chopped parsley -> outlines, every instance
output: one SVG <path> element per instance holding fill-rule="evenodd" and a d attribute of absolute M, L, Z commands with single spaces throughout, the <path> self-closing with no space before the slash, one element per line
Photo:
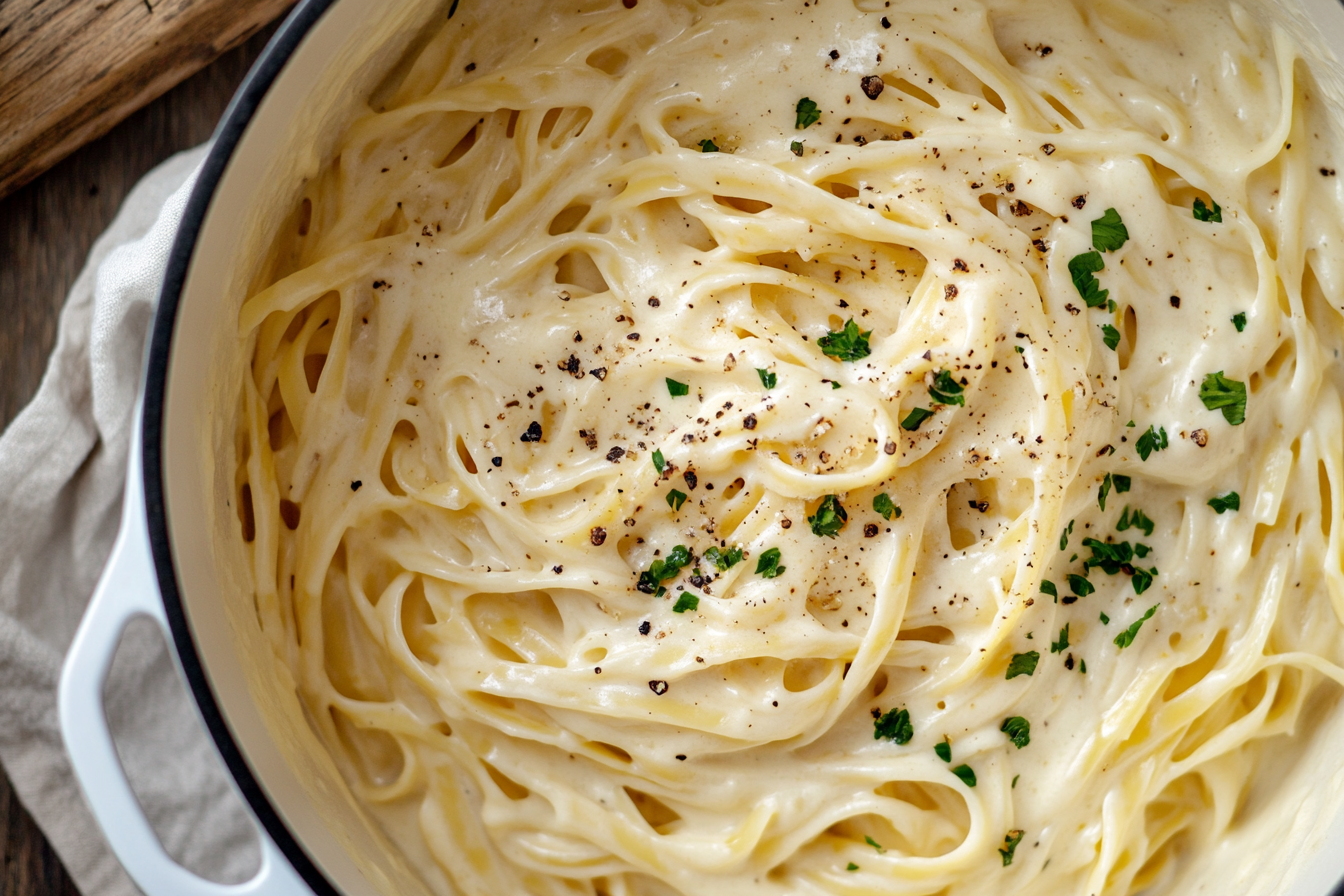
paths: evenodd
<path fill-rule="evenodd" d="M 1143 623 L 1152 617 L 1158 608 L 1158 605 L 1154 605 L 1124 631 L 1117 635 L 1114 642 L 1118 648 L 1123 649 L 1131 646 Z"/>
<path fill-rule="evenodd" d="M 1116 493 L 1127 493 L 1131 490 L 1132 481 L 1131 477 L 1114 473 L 1111 478 L 1112 478 Z"/>
<path fill-rule="evenodd" d="M 1069 637 L 1069 624 L 1066 623 L 1060 631 L 1058 640 L 1051 643 L 1050 650 L 1052 654 L 1064 652 L 1070 646 Z"/>
<path fill-rule="evenodd" d="M 1207 374 L 1200 388 L 1199 396 L 1207 410 L 1221 410 L 1228 423 L 1234 426 L 1244 423 L 1247 403 L 1247 391 L 1244 383 L 1226 378 L 1223 371 Z"/>
<path fill-rule="evenodd" d="M 764 388 L 768 390 L 774 388 L 777 384 L 777 374 L 764 369 L 757 369 L 758 376 Z"/>
<path fill-rule="evenodd" d="M 1103 343 L 1114 352 L 1117 348 L 1120 340 L 1120 333 L 1115 327 L 1109 324 L 1100 326 L 1103 333 Z"/>
<path fill-rule="evenodd" d="M 875 497 L 872 504 L 873 510 L 885 519 L 889 521 L 893 519 L 898 518 L 902 515 L 902 509 L 894 503 L 888 494 L 884 493 Z"/>
<path fill-rule="evenodd" d="M 1059 545 L 1060 552 L 1066 550 L 1068 545 L 1068 540 L 1073 531 L 1075 521 L 1071 520 L 1067 527 L 1063 531 L 1060 538 Z"/>
<path fill-rule="evenodd" d="M 870 836 L 865 836 L 864 840 L 868 845 L 872 847 L 880 853 L 885 853 L 886 850 Z"/>
<path fill-rule="evenodd" d="M 1102 511 L 1105 511 L 1107 497 L 1108 497 L 1113 486 L 1113 479 L 1112 475 L 1108 473 L 1104 478 L 1099 490 L 1098 499 L 1099 506 Z"/>
<path fill-rule="evenodd" d="M 719 147 L 710 139 L 704 139 L 698 144 L 702 153 L 714 153 L 719 151 Z"/>
<path fill-rule="evenodd" d="M 816 341 L 824 354 L 843 362 L 853 362 L 869 356 L 871 352 L 869 340 L 872 331 L 862 331 L 851 317 L 839 331 L 831 331 Z"/>
<path fill-rule="evenodd" d="M 666 466 L 666 462 L 663 453 L 659 450 L 655 450 L 651 456 L 652 463 L 659 474 L 662 474 Z"/>
<path fill-rule="evenodd" d="M 958 777 L 968 788 L 974 788 L 977 783 L 976 775 L 969 765 L 963 764 L 952 769 L 952 773 Z"/>
<path fill-rule="evenodd" d="M 1129 238 L 1129 234 L 1116 209 L 1108 208 L 1102 217 L 1092 222 L 1093 248 L 1099 251 L 1110 252 L 1116 251 L 1122 247 Z"/>
<path fill-rule="evenodd" d="M 943 741 L 935 745 L 934 751 L 939 758 L 946 763 L 950 763 L 952 756 L 950 743 L 945 736 Z"/>
<path fill-rule="evenodd" d="M 1169 445 L 1168 438 L 1165 428 L 1155 428 L 1151 424 L 1147 431 L 1140 436 L 1136 442 L 1136 447 L 1142 460 L 1146 461 L 1152 453 L 1166 449 Z"/>
<path fill-rule="evenodd" d="M 704 554 L 704 559 L 711 564 L 720 572 L 724 572 L 743 560 L 743 552 L 741 548 L 732 548 L 721 550 L 717 547 L 711 547 Z"/>
<path fill-rule="evenodd" d="M 1015 851 L 1024 836 L 1024 830 L 1017 829 L 1009 831 L 1005 836 L 1004 841 L 1004 846 L 999 850 L 1003 863 L 1004 867 L 1010 866 L 1013 861 Z"/>
<path fill-rule="evenodd" d="M 1244 332 L 1247 322 L 1247 316 L 1245 312 L 1240 312 L 1232 317 L 1231 319 L 1238 333 Z"/>
<path fill-rule="evenodd" d="M 829 494 L 824 497 L 815 514 L 808 517 L 812 532 L 819 537 L 836 537 L 849 517 L 836 494 Z"/>
<path fill-rule="evenodd" d="M 1206 503 L 1220 515 L 1228 511 L 1239 511 L 1240 507 L 1240 497 L 1238 493 L 1234 491 L 1224 496 L 1212 498 Z"/>
<path fill-rule="evenodd" d="M 1043 580 L 1040 587 L 1041 592 L 1050 596 L 1057 601 L 1058 599 L 1058 593 L 1057 586 L 1051 580 Z"/>
<path fill-rule="evenodd" d="M 666 378 L 665 381 L 669 392 L 672 397 L 683 397 L 689 394 L 689 385 L 684 383 L 679 382 L 670 378 Z"/>
<path fill-rule="evenodd" d="M 793 141 L 790 145 L 790 151 L 796 156 L 800 157 L 803 155 L 804 149 L 802 142 L 798 141 Z"/>
<path fill-rule="evenodd" d="M 802 130 L 818 122 L 820 118 L 819 106 L 809 98 L 804 97 L 796 105 L 796 130 Z"/>
<path fill-rule="evenodd" d="M 1132 565 L 1131 561 L 1136 558 L 1142 559 L 1150 554 L 1152 549 L 1148 545 L 1138 544 L 1132 545 L 1128 542 L 1109 543 L 1087 538 L 1083 544 L 1092 550 L 1093 556 L 1085 561 L 1085 568 L 1090 569 L 1100 567 L 1107 575 L 1125 574 L 1130 575 L 1136 594 L 1141 594 L 1151 586 L 1153 578 L 1158 574 L 1157 568 L 1145 569 Z"/>
<path fill-rule="evenodd" d="M 666 503 L 675 511 L 680 511 L 688 496 L 680 490 L 672 489 L 666 497 Z"/>
<path fill-rule="evenodd" d="M 1014 790 L 1020 777 L 1020 773 L 1019 775 L 1015 775 L 1012 780 L 1011 787 Z"/>
<path fill-rule="evenodd" d="M 1009 717 L 1004 720 L 1000 729 L 1019 750 L 1030 744 L 1030 724 L 1028 720 L 1022 717 Z"/>
<path fill-rule="evenodd" d="M 1203 222 L 1222 223 L 1221 208 L 1217 202 L 1213 200 L 1213 205 L 1211 210 L 1203 201 L 1201 197 L 1194 200 L 1193 207 L 1193 215 L 1195 219 Z"/>
<path fill-rule="evenodd" d="M 963 394 L 964 390 L 963 386 L 955 381 L 951 373 L 945 369 L 939 371 L 934 380 L 934 384 L 929 389 L 930 398 L 935 404 L 964 406 L 965 402 Z"/>
<path fill-rule="evenodd" d="M 1068 574 L 1067 577 L 1072 591 L 1075 596 L 1082 598 L 1094 593 L 1095 588 L 1089 580 L 1084 575 L 1074 574 Z"/>
<path fill-rule="evenodd" d="M 690 611 L 695 611 L 698 607 L 699 597 L 691 592 L 683 592 L 673 607 L 673 612 L 680 614 Z"/>
<path fill-rule="evenodd" d="M 855 863 L 851 861 L 848 864 L 846 868 L 847 871 L 852 872 L 860 870 L 860 866 Z M 795 143 L 795 146 L 800 145 Z"/>
<path fill-rule="evenodd" d="M 1080 674 L 1086 674 L 1087 670 L 1085 660 L 1080 659 L 1079 664 L 1079 668 Z"/>
<path fill-rule="evenodd" d="M 781 558 L 781 552 L 779 548 L 771 548 L 761 554 L 758 558 L 756 573 L 767 579 L 775 578 L 784 573 L 787 568 L 779 565 Z"/>
<path fill-rule="evenodd" d="M 1109 625 L 1110 617 L 1105 613 L 1101 611 L 1099 618 L 1103 625 Z"/>
<path fill-rule="evenodd" d="M 1116 527 L 1118 531 L 1126 531 L 1131 528 L 1141 529 L 1147 537 L 1151 537 L 1156 524 L 1141 510 L 1135 508 L 1132 512 L 1128 504 L 1124 509 Z"/>
<path fill-rule="evenodd" d="M 901 427 L 907 431 L 917 431 L 921 425 L 934 415 L 933 411 L 923 408 L 914 408 L 901 423 Z"/>
<path fill-rule="evenodd" d="M 1005 679 L 1010 680 L 1021 675 L 1032 676 L 1038 663 L 1040 654 L 1036 651 L 1031 651 L 1024 653 L 1014 654 L 1009 664 Z"/>
<path fill-rule="evenodd" d="M 1104 269 L 1105 264 L 1100 252 L 1094 251 L 1073 258 L 1067 265 L 1075 287 L 1089 308 L 1103 307 L 1108 302 L 1109 291 L 1101 288 L 1094 274 Z"/>
<path fill-rule="evenodd" d="M 666 593 L 663 583 L 675 578 L 683 568 L 691 564 L 693 556 L 685 545 L 678 545 L 670 551 L 666 557 L 654 560 L 649 570 L 640 574 L 636 589 L 643 593 L 659 597 Z"/>
<path fill-rule="evenodd" d="M 1155 567 L 1147 570 L 1140 567 L 1135 567 L 1131 579 L 1132 584 L 1136 594 L 1142 594 L 1151 586 L 1153 578 L 1158 575 L 1158 571 Z"/>
<path fill-rule="evenodd" d="M 915 734 L 908 710 L 904 708 L 898 710 L 893 709 L 875 719 L 874 724 L 874 740 L 889 739 L 898 745 L 908 744 Z"/>

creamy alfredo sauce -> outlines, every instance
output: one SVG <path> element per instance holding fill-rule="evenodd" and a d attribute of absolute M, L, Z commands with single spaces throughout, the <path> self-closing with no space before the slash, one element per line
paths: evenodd
<path fill-rule="evenodd" d="M 1332 704 L 1340 679 L 1341 336 L 1340 199 L 1325 113 L 1287 37 L 1228 2 L 767 2 L 465 0 L 354 123 L 279 235 L 270 274 L 240 314 L 255 357 L 242 393 L 237 481 L 263 625 L 348 781 L 436 890 L 477 894 L 1126 893 L 1169 885 L 1237 819 L 1263 749 L 1292 750 L 1299 719 Z"/>

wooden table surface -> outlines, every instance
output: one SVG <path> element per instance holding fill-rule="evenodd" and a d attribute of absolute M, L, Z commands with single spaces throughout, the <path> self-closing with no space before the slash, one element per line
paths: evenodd
<path fill-rule="evenodd" d="M 177 152 L 207 140 L 232 94 L 274 29 L 266 29 L 126 120 L 103 137 L 81 149 L 25 187 L 0 201 L 0 314 L 6 322 L 0 329 L 0 428 L 7 425 L 36 392 L 56 337 L 58 317 L 65 295 L 81 269 L 90 246 L 111 221 L 127 193 L 147 170 Z M 33 822 L 17 801 L 5 776 L 0 772 L 0 896 L 77 896 L 77 891 Z"/>

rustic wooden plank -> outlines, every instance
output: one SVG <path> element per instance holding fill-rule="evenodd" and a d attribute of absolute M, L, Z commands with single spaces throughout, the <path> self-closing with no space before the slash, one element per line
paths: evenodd
<path fill-rule="evenodd" d="M 114 124 L 205 66 L 289 9 L 292 0 L 6 0 L 0 3 L 0 197 L 27 182 L 83 144 L 107 132 Z"/>
<path fill-rule="evenodd" d="M 0 429 L 7 425 L 35 392 L 54 342 L 60 309 L 94 239 L 107 227 L 128 191 L 149 168 L 173 154 L 208 139 L 227 102 L 274 29 L 266 28 L 179 86 L 132 115 L 100 139 L 80 149 L 40 177 L 0 201 L 0 313 L 7 323 L 0 330 Z M 24 811 L 4 774 L 0 771 L 0 893 L 4 896 L 80 896 L 32 818 Z"/>

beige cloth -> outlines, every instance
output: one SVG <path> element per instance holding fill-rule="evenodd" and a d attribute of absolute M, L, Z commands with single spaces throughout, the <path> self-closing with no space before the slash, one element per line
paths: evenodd
<path fill-rule="evenodd" d="M 146 176 L 129 195 L 108 231 L 96 242 L 62 312 L 57 343 L 37 396 L 0 437 L 0 759 L 18 794 L 86 896 L 131 896 L 137 891 L 112 854 L 83 799 L 63 747 L 57 721 L 56 692 L 61 663 L 111 547 L 121 507 L 133 407 L 140 380 L 143 351 L 168 253 L 205 146 L 174 156 Z M 244 881 L 259 864 L 256 837 L 185 691 L 163 638 L 149 622 L 133 624 L 121 645 L 107 687 L 106 708 L 124 765 L 150 820 L 170 854 L 193 870 L 218 881 Z"/>

